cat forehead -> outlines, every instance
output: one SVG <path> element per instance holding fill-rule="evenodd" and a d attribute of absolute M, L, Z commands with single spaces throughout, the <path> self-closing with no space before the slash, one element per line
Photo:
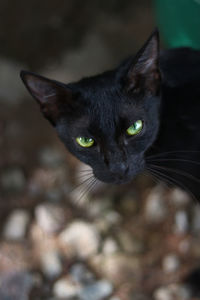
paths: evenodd
<path fill-rule="evenodd" d="M 75 122 L 77 127 L 83 127 L 85 128 L 94 126 L 100 128 L 104 128 L 111 129 L 115 127 L 119 124 L 120 120 L 124 120 L 131 121 L 136 116 L 140 116 L 143 111 L 143 108 L 141 104 L 142 100 L 138 102 L 134 97 L 128 95 L 121 86 L 117 79 L 115 77 L 115 72 L 110 71 L 103 74 L 95 76 L 89 78 L 85 78 L 74 84 L 74 89 L 76 93 L 78 91 L 76 101 L 82 104 L 81 109 L 82 115 L 80 115 Z"/>
<path fill-rule="evenodd" d="M 144 111 L 134 106 L 131 107 L 127 105 L 114 105 L 110 103 L 105 99 L 105 101 L 96 101 L 95 105 L 91 105 L 83 112 L 82 116 L 80 115 L 75 119 L 71 123 L 71 127 L 75 130 L 82 131 L 87 130 L 91 132 L 95 132 L 98 130 L 101 135 L 107 135 L 108 132 L 112 133 L 116 132 L 116 129 L 130 125 L 134 121 L 138 119 L 144 119 Z"/>
<path fill-rule="evenodd" d="M 114 70 L 110 71 L 107 71 L 103 73 L 95 75 L 90 77 L 86 77 L 75 83 L 76 88 L 78 88 L 82 89 L 82 91 L 94 92 L 97 90 L 102 90 L 111 88 L 112 86 L 116 86 L 116 78 L 117 72 Z"/>

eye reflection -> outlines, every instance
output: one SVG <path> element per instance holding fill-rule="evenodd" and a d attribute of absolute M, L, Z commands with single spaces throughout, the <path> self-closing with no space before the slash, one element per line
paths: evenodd
<path fill-rule="evenodd" d="M 133 136 L 131 135 L 135 135 L 139 133 L 140 133 L 143 127 L 143 123 L 142 120 L 138 120 L 135 122 L 126 130 L 127 134 Z"/>

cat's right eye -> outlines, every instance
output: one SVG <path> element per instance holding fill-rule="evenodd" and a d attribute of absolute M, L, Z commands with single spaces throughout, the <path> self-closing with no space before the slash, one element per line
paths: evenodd
<path fill-rule="evenodd" d="M 78 137 L 77 136 L 76 141 L 81 147 L 87 148 L 92 147 L 94 143 L 94 139 L 90 138 L 82 137 Z"/>
<path fill-rule="evenodd" d="M 132 136 L 140 133 L 143 127 L 143 123 L 142 120 L 138 120 L 132 124 L 126 131 L 128 135 Z"/>

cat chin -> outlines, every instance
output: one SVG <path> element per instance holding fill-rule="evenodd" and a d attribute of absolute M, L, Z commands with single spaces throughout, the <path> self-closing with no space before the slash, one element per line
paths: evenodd
<path fill-rule="evenodd" d="M 121 179 L 107 180 L 102 180 L 98 179 L 104 183 L 117 185 L 121 185 L 126 184 L 132 181 L 134 178 L 131 178 L 127 179 Z"/>
<path fill-rule="evenodd" d="M 117 185 L 126 184 L 133 180 L 135 177 L 136 176 L 129 177 L 119 178 L 121 179 L 117 178 L 112 178 L 114 177 L 110 176 L 106 178 L 99 177 L 95 175 L 94 174 L 95 178 L 96 178 L 100 181 L 104 183 Z"/>
<path fill-rule="evenodd" d="M 125 179 L 117 180 L 114 182 L 112 183 L 115 185 L 119 185 L 126 184 L 130 182 L 134 179 L 134 177 L 132 178 Z"/>
<path fill-rule="evenodd" d="M 104 183 L 117 185 L 126 184 L 130 182 L 138 175 L 144 171 L 144 162 L 142 163 L 141 161 L 142 168 L 134 169 L 135 170 L 131 172 L 131 170 L 127 173 L 129 174 L 120 174 L 122 175 L 117 174 L 104 172 L 100 171 L 100 172 L 93 170 L 94 177 L 98 179 L 100 181 Z"/>

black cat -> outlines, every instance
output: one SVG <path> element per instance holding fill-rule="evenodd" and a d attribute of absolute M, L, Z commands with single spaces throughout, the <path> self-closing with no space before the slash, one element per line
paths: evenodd
<path fill-rule="evenodd" d="M 21 78 L 29 91 L 39 104 L 42 112 L 55 128 L 59 136 L 70 152 L 83 162 L 91 166 L 95 177 L 106 183 L 126 183 L 145 170 L 149 170 L 156 177 L 169 183 L 173 183 L 189 191 L 197 199 L 200 195 L 200 141 L 200 52 L 187 48 L 179 48 L 159 52 L 159 38 L 158 31 L 155 31 L 135 57 L 131 57 L 115 69 L 96 76 L 83 79 L 75 83 L 65 84 L 25 71 L 21 71 Z"/>

